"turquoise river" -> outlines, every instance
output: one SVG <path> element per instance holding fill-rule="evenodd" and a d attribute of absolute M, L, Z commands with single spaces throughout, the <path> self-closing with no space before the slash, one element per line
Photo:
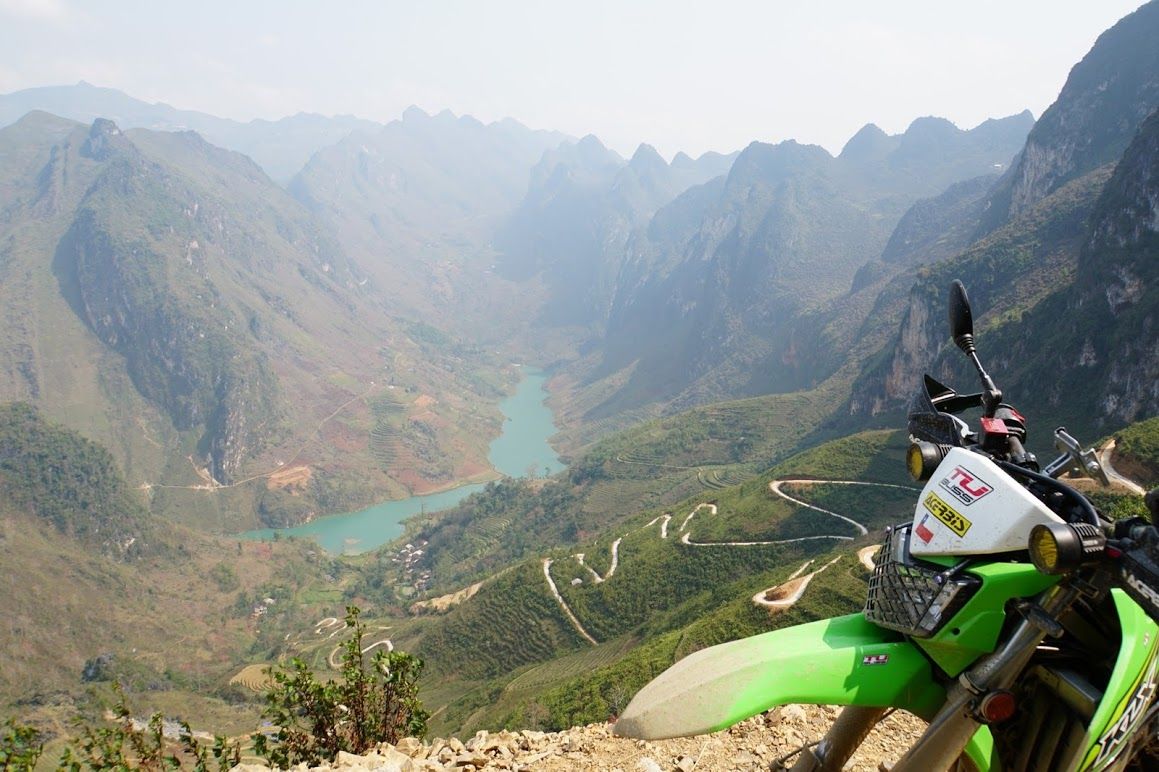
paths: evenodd
<path fill-rule="evenodd" d="M 402 520 L 425 511 L 431 512 L 450 508 L 471 494 L 483 489 L 484 484 L 470 484 L 437 493 L 384 502 L 360 511 L 324 517 L 298 527 L 283 529 L 261 529 L 242 534 L 242 538 L 269 539 L 276 535 L 314 538 L 327 552 L 353 554 L 373 549 L 399 536 L 403 531 Z M 533 468 L 538 475 L 559 472 L 564 466 L 549 444 L 547 439 L 556 432 L 552 414 L 544 402 L 547 395 L 545 388 L 546 375 L 539 371 L 526 369 L 514 395 L 499 404 L 505 417 L 502 433 L 490 446 L 488 458 L 492 465 L 503 474 L 514 477 L 524 476 Z"/>

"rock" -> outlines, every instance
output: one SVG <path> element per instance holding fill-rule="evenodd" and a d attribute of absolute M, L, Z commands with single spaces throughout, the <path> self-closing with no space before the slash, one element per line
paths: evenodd
<path fill-rule="evenodd" d="M 781 717 L 783 722 L 794 724 L 802 724 L 806 722 L 807 718 L 804 708 L 799 705 L 787 705 L 782 707 L 781 712 Z"/>
<path fill-rule="evenodd" d="M 738 767 L 750 767 L 759 764 L 760 760 L 750 752 L 746 750 L 742 750 L 733 756 L 731 760 L 732 764 Z"/>
<path fill-rule="evenodd" d="M 416 738 L 412 737 L 401 738 L 394 747 L 400 752 L 405 754 L 410 757 L 419 757 L 422 753 L 425 757 L 426 746 Z"/>
<path fill-rule="evenodd" d="M 544 732 L 532 730 L 523 730 L 520 734 L 531 745 L 528 747 L 534 747 L 540 744 L 545 740 L 546 736 Z"/>
<path fill-rule="evenodd" d="M 642 772 L 662 772 L 662 769 L 658 762 L 649 757 L 642 757 L 637 762 L 636 769 Z"/>
<path fill-rule="evenodd" d="M 339 768 L 346 767 L 362 767 L 365 763 L 364 757 L 356 755 L 343 751 L 339 751 L 335 760 L 334 765 Z"/>
<path fill-rule="evenodd" d="M 520 768 L 525 768 L 553 754 L 551 751 L 541 751 L 522 758 L 518 760 Z"/>
<path fill-rule="evenodd" d="M 680 756 L 675 765 L 675 769 L 679 772 L 690 772 L 696 767 L 696 758 L 687 755 Z"/>
<path fill-rule="evenodd" d="M 487 766 L 489 759 L 485 754 L 477 751 L 467 751 L 456 756 L 453 760 L 453 766 L 458 767 L 465 767 L 469 766 L 478 769 Z"/>
<path fill-rule="evenodd" d="M 383 772 L 416 772 L 419 768 L 409 755 L 386 744 L 385 748 L 381 747 L 373 754 L 369 758 L 374 760 L 373 769 Z"/>

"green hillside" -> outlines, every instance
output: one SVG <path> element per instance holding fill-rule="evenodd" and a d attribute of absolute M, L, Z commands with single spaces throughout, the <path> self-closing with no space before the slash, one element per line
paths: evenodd
<path fill-rule="evenodd" d="M 138 499 L 128 489 L 110 454 L 102 447 L 43 419 L 32 406 L 22 403 L 0 404 L 0 445 L 4 450 L 0 457 L 0 491 L 14 508 L 30 513 L 48 523 L 60 533 L 80 541 L 113 558 L 132 559 L 156 552 L 160 548 L 156 528 Z"/>
<path fill-rule="evenodd" d="M 260 544 L 218 541 L 149 515 L 124 480 L 108 452 L 80 435 L 44 420 L 27 404 L 0 405 L 0 543 L 7 580 L 6 591 L 0 597 L 0 647 L 5 653 L 5 666 L 0 672 L 0 716 L 16 715 L 57 732 L 69 731 L 68 717 L 100 711 L 97 699 L 114 679 L 122 682 L 136 709 L 196 714 L 200 728 L 248 732 L 257 722 L 258 707 L 228 682 L 246 663 L 278 657 L 290 636 L 310 627 L 321 612 L 320 598 L 341 598 L 342 568 L 303 543 Z"/>
<path fill-rule="evenodd" d="M 1117 469 L 1146 487 L 1159 485 L 1159 417 L 1154 417 L 1131 425 L 1115 433 L 1116 446 L 1114 457 L 1114 463 Z"/>
<path fill-rule="evenodd" d="M 667 418 L 649 421 L 594 444 L 575 459 L 567 472 L 548 481 L 506 480 L 494 483 L 448 512 L 426 521 L 417 518 L 408 523 L 407 541 L 427 542 L 420 567 L 434 572 L 434 592 L 448 592 L 490 574 L 515 560 L 610 533 L 643 510 L 671 506 L 700 492 L 716 492 L 750 478 L 793 452 L 827 414 L 829 389 L 812 392 L 758 397 L 695 408 Z"/>
<path fill-rule="evenodd" d="M 652 671 L 641 663 L 674 656 L 676 641 L 693 648 L 781 623 L 787 614 L 772 619 L 748 599 L 758 590 L 778 584 L 811 559 L 814 570 L 838 556 L 847 556 L 819 576 L 817 598 L 796 611 L 814 618 L 829 609 L 850 610 L 858 605 L 863 588 L 853 549 L 876 541 L 880 527 L 910 518 L 917 489 L 910 486 L 904 470 L 905 437 L 898 431 L 875 431 L 836 440 L 792 456 L 765 473 L 740 484 L 701 488 L 699 493 L 667 505 L 631 511 L 623 519 L 605 524 L 598 538 L 579 538 L 570 549 L 559 549 L 538 532 L 544 525 L 515 526 L 494 535 L 490 545 L 475 541 L 481 563 L 492 553 L 513 554 L 505 543 L 515 538 L 529 559 L 484 581 L 477 593 L 445 613 L 400 620 L 399 640 L 425 658 L 431 671 L 423 686 L 438 731 L 532 724 L 561 727 L 569 721 L 606 719 L 610 697 L 588 700 L 591 688 L 602 694 L 625 667 L 634 674 L 621 683 L 640 685 Z M 870 531 L 864 537 L 852 524 L 787 500 L 770 489 L 771 481 L 796 478 L 884 483 L 876 486 L 794 482 L 781 488 L 796 500 L 853 517 Z M 550 575 L 562 599 L 582 627 L 582 633 L 553 597 L 546 576 Z M 596 681 L 560 688 L 569 679 L 594 671 Z M 450 518 L 469 528 L 469 502 Z M 437 577 L 451 564 L 437 557 L 432 562 Z M 857 583 L 847 586 L 841 576 L 857 576 Z M 523 488 L 516 497 L 532 497 L 535 492 Z M 541 488 L 564 487 L 563 480 Z"/>
<path fill-rule="evenodd" d="M 103 118 L 87 127 L 40 112 L 0 130 L 0 210 L 4 260 L 0 261 L 0 313 L 8 331 L 0 345 L 0 400 L 21 400 L 109 448 L 133 484 L 151 491 L 150 508 L 188 524 L 217 533 L 298 522 L 320 512 L 347 511 L 387 497 L 400 497 L 486 473 L 487 442 L 498 430 L 497 403 L 515 377 L 498 355 L 437 328 L 393 317 L 327 228 L 244 156 L 214 147 L 193 133 L 124 132 Z M 399 404 L 390 417 L 374 409 L 386 399 Z"/>

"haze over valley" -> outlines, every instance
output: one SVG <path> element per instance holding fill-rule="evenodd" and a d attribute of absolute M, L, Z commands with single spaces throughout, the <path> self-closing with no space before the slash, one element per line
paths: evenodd
<path fill-rule="evenodd" d="M 299 656 L 321 673 L 334 670 L 334 626 L 354 604 L 391 645 L 425 659 L 422 695 L 437 733 L 506 728 L 554 729 L 608 718 L 656 671 L 704 645 L 861 607 L 867 572 L 858 554 L 914 504 L 903 459 L 905 408 L 923 373 L 973 391 L 973 376 L 947 344 L 944 290 L 957 277 L 969 286 L 981 354 L 1032 428 L 1029 445 L 1048 454 L 1050 429 L 1062 423 L 1088 443 L 1118 439 L 1114 462 L 1144 484 L 1159 484 L 1159 275 L 1159 0 L 1112 21 L 1057 80 L 1052 102 L 1034 95 L 968 123 L 918 112 L 896 129 L 894 113 L 852 130 L 839 148 L 780 138 L 775 125 L 730 147 L 682 153 L 662 125 L 629 148 L 589 130 L 409 106 L 387 120 L 305 113 L 245 121 L 139 98 L 112 79 L 15 87 L 0 97 L 0 544 L 11 586 L 0 598 L 0 706 L 10 715 L 62 734 L 72 717 L 93 715 L 118 680 L 140 708 L 197 717 L 199 728 L 239 735 L 257 728 L 264 666 Z M 93 9 L 70 6 L 54 23 L 66 27 Z M 327 517 L 361 512 L 357 535 Z M 308 535 L 330 528 L 326 549 Z M 1099 506 L 1126 506 L 1122 490 Z"/>

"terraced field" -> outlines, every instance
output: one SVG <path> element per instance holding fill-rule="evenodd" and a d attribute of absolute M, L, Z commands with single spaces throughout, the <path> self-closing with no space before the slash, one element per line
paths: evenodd
<path fill-rule="evenodd" d="M 553 685 L 565 679 L 588 672 L 611 663 L 620 657 L 636 643 L 634 639 L 627 637 L 621 637 L 595 647 L 587 648 L 528 669 L 507 684 L 503 691 L 507 694 L 523 692 L 533 692 Z"/>
<path fill-rule="evenodd" d="M 403 448 L 402 444 L 403 440 L 398 426 L 406 410 L 406 405 L 391 397 L 381 397 L 371 401 L 371 410 L 376 419 L 376 424 L 370 433 L 369 451 L 383 469 L 388 469 L 395 465 Z"/>

